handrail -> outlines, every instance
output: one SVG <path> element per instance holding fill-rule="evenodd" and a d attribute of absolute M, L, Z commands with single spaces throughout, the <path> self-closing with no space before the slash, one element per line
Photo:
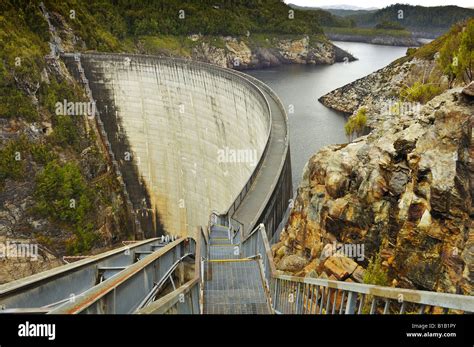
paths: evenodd
<path fill-rule="evenodd" d="M 202 309 L 203 291 L 202 292 L 203 279 L 201 266 L 201 262 L 203 255 L 201 251 L 203 243 L 207 244 L 207 238 L 202 227 L 201 227 L 197 233 L 196 243 L 195 266 L 194 275 L 192 279 L 170 293 L 140 309 L 135 312 L 137 314 L 161 314 L 166 313 L 180 302 L 180 298 L 182 298 L 187 294 L 189 294 L 197 285 L 199 288 L 199 312 L 191 312 L 194 313 L 202 313 Z"/>
<path fill-rule="evenodd" d="M 142 241 L 135 242 L 131 245 L 127 245 L 93 256 L 88 257 L 84 259 L 42 272 L 4 284 L 0 286 L 0 299 L 7 296 L 11 293 L 13 293 L 17 290 L 22 290 L 39 285 L 42 283 L 46 283 L 53 279 L 70 274 L 71 272 L 76 271 L 95 263 L 99 263 L 99 262 L 120 254 L 124 254 L 125 251 L 130 252 L 137 248 L 147 244 L 151 244 L 159 240 L 159 238 L 153 238 Z"/>
<path fill-rule="evenodd" d="M 435 306 L 439 306 L 444 308 L 474 312 L 474 296 L 435 292 L 383 286 L 330 280 L 317 278 L 312 278 L 282 275 L 275 275 L 275 277 L 283 280 L 326 287 L 334 289 L 349 291 L 361 294 L 371 295 L 381 297 L 385 299 L 400 300 L 400 298 L 407 302 Z"/>
<path fill-rule="evenodd" d="M 169 280 L 172 275 L 174 271 L 178 266 L 184 259 L 193 255 L 192 253 L 187 253 L 181 257 L 173 263 L 162 278 L 156 283 L 154 287 L 138 306 L 137 311 L 144 307 L 148 306 L 150 302 L 153 302 L 153 300 L 159 292 L 160 290 L 166 282 L 168 280 Z"/>
<path fill-rule="evenodd" d="M 181 296 L 189 293 L 195 286 L 199 284 L 199 279 L 194 278 L 187 282 L 172 292 L 153 302 L 152 303 L 136 312 L 136 314 L 163 314 L 167 313 L 170 309 L 178 303 Z"/>
<path fill-rule="evenodd" d="M 179 245 L 189 239 L 181 238 L 173 242 L 172 242 L 141 260 L 131 265 L 115 276 L 108 279 L 93 287 L 89 290 L 83 293 L 80 298 L 62 305 L 50 312 L 56 314 L 76 314 L 86 309 L 100 300 L 109 293 L 115 290 L 116 288 L 141 272 L 148 266 L 154 263 L 159 258 L 172 251 Z"/>
<path fill-rule="evenodd" d="M 289 148 L 288 123 L 288 116 L 284 107 L 276 93 L 269 86 L 252 76 L 236 71 L 236 73 L 242 75 L 242 77 L 247 79 L 257 85 L 263 89 L 269 94 L 279 107 L 280 111 L 285 117 L 286 132 L 285 141 L 286 146 L 279 166 L 277 170 L 278 174 L 275 178 L 272 187 L 276 188 L 285 164 L 287 155 Z M 264 202 L 260 207 L 254 219 L 246 228 L 251 229 L 256 226 L 255 225 L 265 209 L 271 198 L 273 194 L 273 191 L 270 191 L 265 198 Z M 241 222 L 233 218 L 233 220 L 240 224 L 242 224 Z M 227 216 L 230 212 L 230 208 L 226 214 Z M 244 186 L 244 189 L 249 189 L 249 187 Z M 234 211 L 237 209 L 235 207 Z"/>
<path fill-rule="evenodd" d="M 384 307 L 383 312 L 388 314 L 391 300 L 400 303 L 400 313 L 405 313 L 407 303 L 421 305 L 419 313 L 423 313 L 426 307 L 440 307 L 446 310 L 449 309 L 467 312 L 474 312 L 474 296 L 416 290 L 331 280 L 326 279 L 301 277 L 278 274 L 274 263 L 273 256 L 264 225 L 260 224 L 246 239 L 242 241 L 242 248 L 246 248 L 246 243 L 257 242 L 255 249 L 264 249 L 261 255 L 265 263 L 264 270 L 266 278 L 272 282 L 272 299 L 274 307 L 281 306 L 286 309 L 288 313 L 314 313 L 307 306 L 317 307 L 320 313 L 330 313 L 332 308 L 332 313 L 339 312 L 356 313 L 356 303 L 359 307 L 358 313 L 362 312 L 364 306 L 371 298 L 370 313 L 375 313 L 378 299 L 383 300 Z M 295 298 L 294 302 L 289 304 L 286 295 L 299 297 L 299 301 Z M 286 297 L 282 306 L 282 296 Z M 316 303 L 313 302 L 316 296 Z M 318 298 L 320 302 L 318 306 Z"/>

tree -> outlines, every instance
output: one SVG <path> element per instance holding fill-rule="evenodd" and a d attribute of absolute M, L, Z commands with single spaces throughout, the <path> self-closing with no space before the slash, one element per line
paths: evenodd
<path fill-rule="evenodd" d="M 462 33 L 461 37 L 458 57 L 459 71 L 458 73 L 466 76 L 469 82 L 473 80 L 474 56 L 474 20 L 470 20 L 467 24 Z"/>
<path fill-rule="evenodd" d="M 448 78 L 448 83 L 450 89 L 453 83 L 457 76 L 459 72 L 459 58 L 457 57 L 457 53 L 459 46 L 459 35 L 454 34 L 448 36 L 444 44 L 439 52 L 439 56 L 438 63 L 440 67 L 443 72 Z"/>

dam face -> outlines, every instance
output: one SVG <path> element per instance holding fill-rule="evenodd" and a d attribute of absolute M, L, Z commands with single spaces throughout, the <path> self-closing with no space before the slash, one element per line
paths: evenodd
<path fill-rule="evenodd" d="M 251 175 L 266 146 L 271 125 L 270 110 L 264 94 L 252 83 L 230 71 L 193 62 L 146 56 L 98 54 L 82 54 L 81 61 L 115 158 L 120 168 L 134 208 L 140 216 L 142 227 L 148 237 L 163 231 L 176 235 L 194 234 L 197 226 L 207 225 L 210 211 L 225 212 L 233 202 Z M 73 61 L 66 61 L 71 70 Z"/>

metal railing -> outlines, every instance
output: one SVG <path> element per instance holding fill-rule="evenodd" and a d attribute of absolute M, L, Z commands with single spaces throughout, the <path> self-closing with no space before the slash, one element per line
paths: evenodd
<path fill-rule="evenodd" d="M 207 254 L 208 244 L 208 237 L 203 228 L 199 228 L 196 238 L 196 249 L 195 260 L 194 277 L 176 290 L 151 303 L 147 306 L 137 311 L 138 314 L 201 314 L 203 311 L 203 289 L 204 273 L 203 262 Z"/>
<path fill-rule="evenodd" d="M 278 314 L 377 314 L 470 313 L 474 312 L 474 297 L 462 295 L 397 288 L 316 278 L 307 278 L 278 274 L 275 267 L 272 253 L 264 225 L 260 224 L 244 239 L 240 230 L 235 235 L 234 239 L 238 243 L 242 258 L 258 258 L 259 260 L 264 288 L 273 311 Z M 162 313 L 195 314 L 202 313 L 202 292 L 204 276 L 201 265 L 203 251 L 207 253 L 208 241 L 202 228 L 197 241 L 196 263 L 195 277 L 186 284 L 143 309 L 138 313 Z"/>
<path fill-rule="evenodd" d="M 274 308 L 278 313 L 291 314 L 405 314 L 416 313 L 420 314 L 427 313 L 461 313 L 474 312 L 474 297 L 454 294 L 397 288 L 312 278 L 308 278 L 280 275 L 272 276 L 271 289 Z"/>
<path fill-rule="evenodd" d="M 0 286 L 0 306 L 6 309 L 34 310 L 38 308 L 48 311 L 59 304 L 70 299 L 71 295 L 77 296 L 93 287 L 97 284 L 98 270 L 106 267 L 110 268 L 127 267 L 133 264 L 138 253 L 151 250 L 151 247 L 157 247 L 161 246 L 161 241 L 158 237 L 144 241 L 135 242 L 124 246 L 98 255 L 92 256 L 43 272 L 5 284 Z"/>
<path fill-rule="evenodd" d="M 270 290 L 270 285 L 272 278 L 272 276 L 276 271 L 271 252 L 271 250 L 265 230 L 263 224 L 260 224 L 242 241 L 240 246 L 241 254 L 245 257 L 250 257 L 255 255 L 259 257 L 261 261 L 261 267 L 262 275 L 267 292 Z M 271 294 L 269 291 L 269 298 Z"/>
<path fill-rule="evenodd" d="M 73 300 L 66 303 L 49 312 L 55 314 L 101 313 L 114 314 L 134 313 L 148 296 L 150 293 L 154 292 L 156 284 L 159 283 L 169 275 L 168 271 L 178 260 L 183 259 L 187 256 L 195 253 L 196 249 L 195 240 L 188 238 L 181 238 L 156 251 L 119 272 L 118 274 L 107 279 L 78 296 Z"/>
<path fill-rule="evenodd" d="M 315 278 L 300 277 L 277 274 L 264 225 L 260 224 L 241 244 L 242 253 L 246 256 L 253 254 L 259 255 L 264 263 L 262 268 L 266 280 L 269 284 L 273 309 L 279 314 L 385 314 L 436 313 L 469 313 L 474 312 L 474 296 L 463 295 L 416 290 L 388 287 Z"/>

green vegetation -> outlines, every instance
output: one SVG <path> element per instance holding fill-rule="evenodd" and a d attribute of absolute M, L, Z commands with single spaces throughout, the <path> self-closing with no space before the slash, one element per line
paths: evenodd
<path fill-rule="evenodd" d="M 35 82 L 39 80 L 44 63 L 43 57 L 47 52 L 48 46 L 45 40 L 48 36 L 47 27 L 36 6 L 28 2 L 23 11 L 18 11 L 7 2 L 0 2 L 0 117 L 5 118 L 21 117 L 30 121 L 38 120 L 37 110 L 28 94 L 22 89 L 18 88 L 18 81 L 22 81 L 24 86 L 34 86 Z"/>
<path fill-rule="evenodd" d="M 178 56 L 190 57 L 192 49 L 194 45 L 193 41 L 186 37 L 169 35 L 160 35 L 158 36 L 143 36 L 139 38 L 139 42 L 141 42 L 147 53 L 152 54 L 170 54 Z M 223 46 L 223 42 L 221 43 L 217 42 L 217 39 L 212 41 Z"/>
<path fill-rule="evenodd" d="M 450 32 L 440 50 L 439 53 L 438 65 L 443 72 L 448 78 L 449 84 L 450 87 L 457 78 L 457 80 L 469 82 L 473 80 L 474 60 L 474 19 L 470 19 L 463 30 L 459 30 L 459 28 L 453 28 Z"/>
<path fill-rule="evenodd" d="M 345 125 L 345 132 L 348 137 L 352 137 L 354 134 L 359 135 L 364 134 L 362 133 L 366 130 L 367 116 L 367 111 L 365 107 L 361 107 L 356 114 L 350 117 L 349 118 Z"/>
<path fill-rule="evenodd" d="M 364 274 L 363 283 L 384 286 L 388 286 L 389 284 L 388 276 L 386 271 L 382 265 L 382 259 L 379 251 L 376 255 L 369 260 L 369 264 Z"/>
<path fill-rule="evenodd" d="M 375 29 L 398 30 L 405 30 L 405 28 L 401 25 L 398 23 L 391 21 L 382 21 L 382 22 L 377 24 L 375 27 Z"/>
<path fill-rule="evenodd" d="M 58 157 L 57 156 L 52 147 L 48 144 L 43 144 L 40 143 L 36 144 L 31 144 L 29 150 L 31 154 L 34 161 L 39 164 L 44 165 L 45 165 L 54 160 Z"/>
<path fill-rule="evenodd" d="M 417 80 L 413 85 L 402 88 L 400 92 L 400 96 L 401 100 L 406 101 L 415 102 L 419 102 L 423 104 L 426 103 L 436 96 L 442 93 L 443 90 L 439 84 L 431 83 L 423 83 Z"/>
<path fill-rule="evenodd" d="M 402 58 L 402 62 L 415 58 L 426 60 L 434 60 L 436 63 L 434 67 L 423 69 L 423 71 L 411 71 L 410 77 L 412 81 L 406 81 L 407 85 L 400 90 L 400 97 L 402 101 L 407 101 L 425 103 L 443 92 L 446 88 L 450 88 L 457 82 L 462 85 L 473 80 L 474 58 L 474 18 L 465 22 L 454 25 L 449 32 L 435 40 L 417 49 L 413 48 L 408 49 L 406 57 Z M 448 83 L 443 82 L 443 75 L 447 77 Z"/>
<path fill-rule="evenodd" d="M 91 1 L 81 0 L 71 0 L 59 3 L 53 0 L 46 0 L 45 4 L 49 10 L 59 12 L 86 43 L 89 49 L 116 51 L 121 48 L 123 39 L 133 37 L 171 35 L 185 36 L 192 34 L 199 34 L 211 36 L 220 36 L 224 35 L 243 36 L 248 33 L 303 34 L 321 33 L 320 19 L 333 17 L 328 12 L 315 13 L 305 11 L 293 10 L 279 0 L 256 1 L 250 0 L 237 0 L 232 2 L 225 0 L 190 0 L 185 2 L 176 0 L 157 0 L 152 2 L 134 1 L 124 1 L 116 2 L 108 0 Z M 75 11 L 75 18 L 71 18 L 71 10 Z"/>
<path fill-rule="evenodd" d="M 352 19 L 360 26 L 374 26 L 378 23 L 387 22 L 396 22 L 406 28 L 420 30 L 425 32 L 438 31 L 443 31 L 447 30 L 454 24 L 474 16 L 474 9 L 470 9 L 453 6 L 442 6 L 430 7 L 414 6 L 402 4 L 395 4 L 377 11 L 349 16 L 348 19 Z"/>
<path fill-rule="evenodd" d="M 2 86 L 0 89 L 0 118 L 10 118 L 21 117 L 25 119 L 30 122 L 38 120 L 38 113 L 36 109 L 32 103 L 32 100 L 22 92 L 12 86 Z"/>
<path fill-rule="evenodd" d="M 60 115 L 53 118 L 53 123 L 54 131 L 51 137 L 52 142 L 59 146 L 65 146 L 69 145 L 77 148 L 79 141 L 79 137 L 78 128 L 74 120 L 73 116 L 64 115 Z"/>
<path fill-rule="evenodd" d="M 37 175 L 35 193 L 34 193 L 36 204 L 35 209 L 38 214 L 49 219 L 54 222 L 74 226 L 76 239 L 69 246 L 69 252 L 74 253 L 87 251 L 92 247 L 95 236 L 93 232 L 93 224 L 89 222 L 87 216 L 92 213 L 93 209 L 94 193 L 88 186 L 77 165 L 73 163 L 60 163 L 56 160 L 48 163 L 42 172 Z"/>
<path fill-rule="evenodd" d="M 363 28 L 355 28 L 333 27 L 324 27 L 324 32 L 327 33 L 356 36 L 357 35 L 370 37 L 377 36 L 383 36 L 404 37 L 411 37 L 411 33 L 406 30 L 391 30 L 385 29 Z"/>
<path fill-rule="evenodd" d="M 25 162 L 24 157 L 25 155 L 26 141 L 22 138 L 14 141 L 9 141 L 0 151 L 0 189 L 2 188 L 6 179 L 11 179 L 15 180 L 22 179 L 25 173 Z"/>
<path fill-rule="evenodd" d="M 369 261 L 368 267 L 366 269 L 364 274 L 363 281 L 365 284 L 369 284 L 383 286 L 389 286 L 389 282 L 388 277 L 386 270 L 382 267 L 382 259 L 379 251 Z M 363 314 L 368 314 L 371 309 L 371 304 L 374 299 L 373 295 L 367 295 L 362 311 Z"/>

